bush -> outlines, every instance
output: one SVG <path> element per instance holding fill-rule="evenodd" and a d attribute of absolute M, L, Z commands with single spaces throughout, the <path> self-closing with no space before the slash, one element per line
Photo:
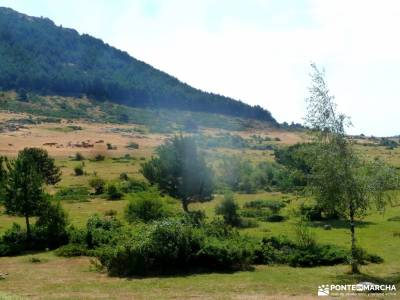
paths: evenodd
<path fill-rule="evenodd" d="M 63 246 L 55 250 L 55 255 L 64 257 L 68 257 L 83 256 L 88 254 L 88 250 L 87 249 L 84 245 L 80 244 L 70 244 Z"/>
<path fill-rule="evenodd" d="M 164 200 L 157 191 L 145 191 L 130 195 L 129 202 L 125 210 L 125 217 L 129 223 L 131 223 L 139 221 L 147 223 L 148 222 L 165 218 L 169 216 L 170 214 L 167 209 L 166 204 Z"/>
<path fill-rule="evenodd" d="M 15 255 L 20 253 L 26 250 L 27 244 L 27 238 L 26 231 L 22 229 L 20 225 L 16 223 L 13 223 L 11 228 L 7 230 L 4 234 L 1 239 L 0 248 L 0 256 L 4 256 Z"/>
<path fill-rule="evenodd" d="M 88 201 L 89 193 L 89 191 L 87 187 L 82 186 L 78 186 L 74 187 L 75 186 L 72 186 L 68 187 L 62 187 L 58 190 L 54 196 L 55 199 L 63 201 L 65 200 L 68 201 L 77 201 L 81 202 Z"/>
<path fill-rule="evenodd" d="M 78 165 L 74 167 L 74 172 L 75 176 L 80 176 L 84 175 L 84 170 L 82 165 Z"/>
<path fill-rule="evenodd" d="M 379 256 L 374 254 L 370 254 L 365 251 L 365 250 L 359 247 L 357 247 L 356 250 L 356 259 L 360 265 L 361 264 L 364 265 L 370 263 L 382 263 L 383 261 L 383 259 Z"/>
<path fill-rule="evenodd" d="M 284 217 L 280 215 L 274 215 L 276 214 L 272 215 L 271 215 L 265 218 L 267 219 L 264 219 L 268 222 L 280 222 L 284 221 L 285 218 Z"/>
<path fill-rule="evenodd" d="M 69 224 L 68 217 L 66 213 L 61 206 L 59 202 L 55 203 L 52 203 L 42 210 L 40 215 L 34 227 L 34 236 L 35 242 L 37 247 L 44 248 L 48 248 L 52 249 L 68 243 L 68 239 L 67 226 Z"/>
<path fill-rule="evenodd" d="M 348 252 L 345 250 L 339 247 L 331 245 L 320 245 L 314 244 L 306 248 L 290 240 L 284 236 L 272 237 L 263 239 L 255 252 L 255 262 L 263 264 L 287 264 L 296 267 L 312 267 L 316 266 L 341 264 L 347 262 Z"/>
<path fill-rule="evenodd" d="M 113 209 L 108 209 L 110 210 L 106 210 L 104 213 L 104 216 L 115 216 L 117 215 L 117 211 Z"/>
<path fill-rule="evenodd" d="M 274 214 L 278 214 L 280 210 L 286 206 L 285 203 L 279 201 L 271 200 L 255 200 L 245 203 L 244 206 L 246 208 L 254 208 L 258 209 L 267 208 Z"/>
<path fill-rule="evenodd" d="M 68 243 L 67 223 L 68 225 L 67 217 L 58 202 L 57 204 L 50 204 L 42 210 L 42 212 L 35 225 L 30 228 L 32 229 L 31 238 L 28 242 L 27 237 L 26 230 L 23 230 L 19 224 L 13 223 L 12 227 L 5 232 L 0 241 L 0 256 L 16 255 L 28 250 L 42 250 L 46 248 L 55 248 Z"/>
<path fill-rule="evenodd" d="M 134 142 L 130 142 L 126 147 L 126 148 L 131 149 L 139 149 L 139 144 Z"/>
<path fill-rule="evenodd" d="M 100 161 L 104 161 L 105 160 L 105 156 L 101 154 L 98 154 L 94 157 L 94 161 L 99 162 Z"/>
<path fill-rule="evenodd" d="M 118 191 L 117 187 L 113 184 L 109 184 L 107 187 L 106 191 L 107 195 L 107 199 L 112 200 L 120 200 L 123 195 L 122 193 Z"/>
<path fill-rule="evenodd" d="M 104 191 L 105 181 L 102 179 L 96 176 L 97 177 L 94 177 L 89 180 L 89 184 L 94 190 L 96 195 L 102 194 Z"/>
<path fill-rule="evenodd" d="M 135 193 L 145 191 L 149 189 L 148 185 L 146 182 L 138 180 L 132 178 L 128 178 L 128 179 L 123 181 L 119 183 L 119 186 L 118 186 L 121 192 L 126 193 Z"/>
<path fill-rule="evenodd" d="M 125 172 L 121 173 L 120 172 L 119 179 L 125 181 L 129 180 L 128 174 Z"/>
<path fill-rule="evenodd" d="M 235 202 L 232 193 L 226 193 L 223 200 L 215 209 L 217 215 L 222 215 L 226 223 L 232 226 L 240 226 L 240 218 L 237 211 L 238 210 L 238 206 Z"/>
<path fill-rule="evenodd" d="M 81 161 L 85 160 L 84 156 L 80 153 L 78 151 L 75 155 L 74 160 L 77 161 Z"/>
<path fill-rule="evenodd" d="M 207 238 L 204 244 L 198 253 L 196 259 L 199 266 L 203 266 L 205 270 L 222 271 L 226 271 L 243 270 L 248 269 L 253 260 L 253 250 L 249 245 L 245 239 L 227 239 Z"/>
<path fill-rule="evenodd" d="M 114 217 L 105 217 L 101 218 L 101 217 L 95 214 L 88 219 L 86 229 L 86 244 L 89 249 L 93 249 L 98 247 L 115 243 L 120 232 L 122 224 Z"/>
<path fill-rule="evenodd" d="M 190 211 L 186 213 L 182 213 L 181 218 L 182 223 L 196 227 L 200 227 L 206 224 L 205 223 L 206 216 L 205 212 L 200 210 L 195 210 L 197 211 Z"/>
<path fill-rule="evenodd" d="M 198 271 L 223 271 L 247 268 L 252 259 L 252 250 L 248 241 L 240 238 L 225 238 L 207 237 L 202 229 L 183 224 L 178 221 L 165 220 L 156 222 L 151 225 L 143 226 L 128 239 L 120 243 L 115 247 L 104 247 L 95 252 L 102 266 L 107 269 L 110 274 L 122 276 L 168 274 L 179 272 Z"/>

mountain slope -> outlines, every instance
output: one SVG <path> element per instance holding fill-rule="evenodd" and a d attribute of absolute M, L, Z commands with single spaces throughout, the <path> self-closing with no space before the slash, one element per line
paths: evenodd
<path fill-rule="evenodd" d="M 108 45 L 102 41 L 85 34 L 81 35 L 73 29 L 66 29 L 56 25 L 49 19 L 32 17 L 16 12 L 10 8 L 0 8 L 0 88 L 7 90 L 11 89 L 32 91 L 44 94 L 57 94 L 67 96 L 77 96 L 84 95 L 99 100 L 106 100 L 135 107 L 167 108 L 192 111 L 216 113 L 260 120 L 278 125 L 270 112 L 258 106 L 253 107 L 242 102 L 222 96 L 198 90 L 155 68 L 130 56 L 126 53 Z"/>

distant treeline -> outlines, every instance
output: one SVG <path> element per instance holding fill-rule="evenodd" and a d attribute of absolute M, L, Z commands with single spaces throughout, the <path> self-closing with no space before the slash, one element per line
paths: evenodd
<path fill-rule="evenodd" d="M 136 107 L 145 107 L 166 108 L 193 111 L 216 113 L 260 120 L 276 125 L 278 124 L 269 111 L 257 106 L 251 106 L 236 100 L 196 89 L 157 69 L 128 55 L 127 53 L 110 46 L 102 41 L 85 34 L 81 35 L 73 29 L 66 29 L 56 25 L 50 20 L 46 18 L 37 18 L 18 13 L 8 8 L 0 8 L 0 88 L 4 90 L 16 89 L 21 94 L 31 91 L 42 94 L 53 94 L 78 97 L 85 95 L 96 100 L 107 100 Z"/>

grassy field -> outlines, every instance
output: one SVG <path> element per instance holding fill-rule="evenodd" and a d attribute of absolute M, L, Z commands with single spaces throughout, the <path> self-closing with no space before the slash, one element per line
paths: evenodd
<path fill-rule="evenodd" d="M 371 212 L 363 221 L 358 224 L 357 233 L 359 245 L 368 251 L 383 257 L 384 263 L 362 266 L 360 275 L 348 275 L 349 266 L 341 265 L 332 267 L 296 268 L 285 266 L 255 266 L 254 270 L 232 273 L 218 273 L 146 278 L 122 278 L 110 277 L 96 269 L 90 258 L 85 257 L 73 258 L 61 258 L 54 255 L 52 251 L 0 258 L 0 273 L 8 273 L 5 280 L 0 280 L 0 299 L 293 299 L 308 299 L 317 298 L 317 286 L 323 284 L 356 283 L 362 281 L 381 282 L 395 284 L 400 288 L 400 221 L 388 221 L 390 217 L 400 216 L 400 206 L 388 207 L 384 213 Z M 74 185 L 87 185 L 89 180 L 94 173 L 108 181 L 117 180 L 121 172 L 125 172 L 132 177 L 141 178 L 138 172 L 141 162 L 151 156 L 154 148 L 164 140 L 165 136 L 154 134 L 124 136 L 109 130 L 123 125 L 77 123 L 83 130 L 55 129 L 64 127 L 59 124 L 38 125 L 12 133 L 0 134 L 0 154 L 15 155 L 17 151 L 25 146 L 41 146 L 46 142 L 53 141 L 65 146 L 69 141 L 104 140 L 103 144 L 93 149 L 62 148 L 48 147 L 50 154 L 54 156 L 63 173 L 62 182 L 49 190 L 53 194 L 59 187 Z M 278 223 L 258 222 L 258 227 L 241 230 L 241 233 L 260 238 L 266 236 L 284 234 L 294 238 L 296 219 L 293 213 L 294 209 L 307 199 L 298 195 L 273 192 L 261 192 L 254 194 L 236 194 L 235 198 L 241 207 L 248 201 L 259 199 L 272 199 L 282 201 L 289 204 L 282 210 L 288 220 Z M 117 211 L 117 217 L 123 220 L 123 212 L 128 200 L 108 201 L 102 198 L 91 198 L 86 202 L 63 202 L 63 206 L 68 213 L 71 223 L 77 226 L 84 226 L 88 217 L 95 213 L 103 214 L 106 210 L 113 209 Z M 312 231 L 318 242 L 349 247 L 350 235 L 346 224 L 341 221 L 332 221 L 323 223 L 313 222 Z M 388 150 L 382 147 L 374 147 L 357 145 L 358 149 L 370 157 L 379 156 L 396 166 L 400 166 L 400 150 Z M 217 153 L 234 153 L 248 157 L 255 162 L 274 159 L 271 151 L 219 149 L 208 150 L 210 155 Z M 70 159 L 78 151 L 90 159 L 97 153 L 104 153 L 108 158 L 99 162 L 85 160 L 86 176 L 75 176 L 72 168 L 81 163 Z M 303 140 L 301 136 L 296 137 L 293 133 L 274 131 L 259 131 L 255 133 L 281 137 L 281 141 L 276 144 L 289 144 Z M 193 204 L 189 208 L 204 210 L 209 218 L 213 218 L 215 207 L 223 197 L 217 194 L 215 199 L 209 202 Z M 4 232 L 14 222 L 23 223 L 23 219 L 0 214 L 0 233 Z M 124 146 L 133 141 L 140 145 L 139 150 L 129 150 Z M 117 150 L 106 150 L 104 144 L 109 142 L 117 146 Z M 323 224 L 332 224 L 332 230 L 324 230 Z M 241 132 L 243 136 L 249 136 L 255 132 Z M 131 159 L 119 159 L 126 154 L 130 154 Z M 175 209 L 181 209 L 178 202 Z"/>

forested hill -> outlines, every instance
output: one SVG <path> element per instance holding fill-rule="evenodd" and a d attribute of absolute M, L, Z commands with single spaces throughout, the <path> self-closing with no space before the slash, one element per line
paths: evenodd
<path fill-rule="evenodd" d="M 258 106 L 251 106 L 239 101 L 222 96 L 198 90 L 151 66 L 130 56 L 126 53 L 108 45 L 101 40 L 85 34 L 81 35 L 75 30 L 56 26 L 50 19 L 31 17 L 17 12 L 11 9 L 0 7 L 0 88 L 4 90 L 24 90 L 44 94 L 57 94 L 65 96 L 75 96 L 86 95 L 97 100 L 106 100 L 136 107 L 144 107 L 165 108 L 216 113 L 260 120 L 269 122 L 273 125 L 277 124 L 270 112 Z"/>

